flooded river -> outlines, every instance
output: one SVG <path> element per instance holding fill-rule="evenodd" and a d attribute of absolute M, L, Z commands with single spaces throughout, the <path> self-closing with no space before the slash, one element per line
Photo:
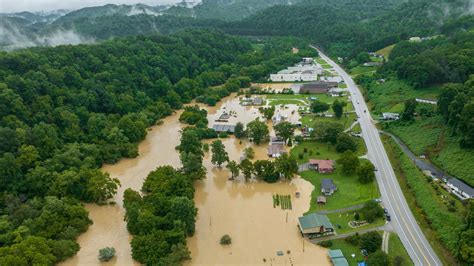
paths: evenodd
<path fill-rule="evenodd" d="M 188 244 L 193 259 L 185 264 L 192 265 L 212 265 L 232 264 L 236 265 L 277 264 L 289 265 L 294 264 L 329 265 L 325 250 L 302 239 L 297 227 L 297 218 L 309 209 L 310 196 L 313 186 L 307 181 L 297 178 L 289 182 L 270 184 L 259 182 L 246 182 L 241 179 L 228 181 L 229 173 L 225 168 L 220 169 L 210 164 L 210 154 L 203 160 L 208 173 L 206 179 L 196 182 L 195 204 L 198 209 L 195 235 L 188 239 Z M 116 205 L 99 206 L 91 204 L 86 205 L 94 224 L 77 239 L 82 249 L 76 255 L 61 265 L 100 265 L 97 257 L 99 249 L 110 245 L 116 249 L 116 258 L 103 265 L 138 265 L 131 257 L 130 236 L 127 231 L 126 224 L 123 220 L 125 212 L 122 205 L 123 190 L 130 188 L 139 191 L 145 178 L 149 172 L 162 165 L 180 166 L 179 156 L 174 148 L 179 144 L 179 131 L 183 126 L 178 120 L 180 111 L 164 120 L 163 125 L 151 127 L 146 138 L 139 146 L 140 155 L 132 159 L 124 159 L 113 165 L 104 165 L 103 170 L 120 179 L 122 185 L 115 197 Z M 232 109 L 243 121 L 248 122 L 259 115 L 254 107 L 240 107 L 237 98 L 233 95 L 223 100 L 218 106 L 208 108 L 210 122 L 224 110 Z M 252 146 L 247 141 L 242 143 L 234 138 L 223 139 L 231 160 L 239 160 L 245 147 Z M 278 208 L 273 208 L 272 194 L 291 195 L 293 209 L 285 211 Z M 266 145 L 254 147 L 257 159 L 266 159 Z M 223 234 L 230 234 L 233 243 L 228 246 L 220 246 L 219 241 Z M 284 251 L 284 256 L 277 256 L 277 251 Z M 296 191 L 300 192 L 300 198 L 295 197 Z"/>

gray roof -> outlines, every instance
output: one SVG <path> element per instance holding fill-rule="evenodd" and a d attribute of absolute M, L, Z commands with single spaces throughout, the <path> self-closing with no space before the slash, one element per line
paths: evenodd
<path fill-rule="evenodd" d="M 334 183 L 332 179 L 322 179 L 321 182 L 321 188 L 325 190 L 334 190 L 336 189 L 336 185 Z"/>
<path fill-rule="evenodd" d="M 220 132 L 229 132 L 233 133 L 235 130 L 235 125 L 233 124 L 216 124 L 212 127 L 215 131 Z"/>
<path fill-rule="evenodd" d="M 471 187 L 460 180 L 456 178 L 452 178 L 448 180 L 448 184 L 449 183 L 456 187 L 460 190 L 472 197 L 473 195 L 474 197 L 474 188 Z"/>

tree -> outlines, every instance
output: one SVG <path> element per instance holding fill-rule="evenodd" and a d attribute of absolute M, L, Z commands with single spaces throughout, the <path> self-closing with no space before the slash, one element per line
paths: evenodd
<path fill-rule="evenodd" d="M 292 157 L 285 153 L 279 157 L 275 160 L 275 167 L 277 172 L 282 176 L 287 179 L 291 179 L 295 173 L 296 174 L 298 171 L 298 165 L 296 159 Z"/>
<path fill-rule="evenodd" d="M 242 160 L 239 166 L 240 169 L 246 180 L 250 179 L 254 171 L 254 167 L 252 162 L 248 159 L 243 159 L 245 160 Z"/>
<path fill-rule="evenodd" d="M 343 153 L 339 159 L 337 159 L 337 163 L 341 165 L 342 167 L 342 172 L 346 174 L 351 174 L 355 172 L 360 163 L 359 160 L 355 154 L 351 151 L 347 151 Z"/>
<path fill-rule="evenodd" d="M 333 103 L 332 106 L 332 110 L 334 111 L 335 115 L 338 119 L 342 116 L 345 105 L 346 107 L 346 102 L 342 101 L 336 99 Z"/>
<path fill-rule="evenodd" d="M 83 170 L 84 174 L 86 174 L 89 181 L 87 187 L 87 191 L 91 198 L 94 202 L 103 203 L 110 199 L 115 195 L 117 190 L 120 185 L 120 181 L 116 178 L 110 178 L 109 174 L 103 172 L 99 170 Z"/>
<path fill-rule="evenodd" d="M 271 118 L 274 116 L 275 110 L 275 106 L 270 106 L 272 107 L 263 107 L 259 108 L 259 110 L 267 120 L 273 119 Z"/>
<path fill-rule="evenodd" d="M 356 152 L 357 150 L 357 143 L 354 139 L 354 138 L 347 134 L 342 132 L 338 134 L 336 142 L 336 151 L 340 153 L 344 152 L 350 150 L 348 151 Z"/>
<path fill-rule="evenodd" d="M 417 103 L 415 99 L 409 99 L 404 102 L 405 107 L 404 110 L 401 116 L 401 120 L 404 121 L 409 121 L 413 119 L 414 118 L 414 114 L 416 110 Z"/>
<path fill-rule="evenodd" d="M 360 247 L 361 249 L 365 249 L 369 254 L 372 253 L 376 252 L 377 250 L 381 248 L 382 241 L 382 237 L 379 233 L 375 231 L 372 231 L 361 235 L 360 242 Z"/>
<path fill-rule="evenodd" d="M 220 240 L 220 244 L 223 245 L 230 245 L 232 241 L 231 237 L 227 234 L 226 234 L 222 236 Z"/>
<path fill-rule="evenodd" d="M 328 110 L 330 106 L 326 103 L 322 102 L 318 100 L 314 100 L 311 105 L 311 109 L 313 113 L 322 113 Z"/>
<path fill-rule="evenodd" d="M 99 250 L 99 254 L 98 259 L 102 262 L 110 261 L 115 255 L 116 254 L 116 250 L 112 247 L 106 247 Z"/>
<path fill-rule="evenodd" d="M 223 144 L 221 140 L 216 140 L 212 142 L 211 147 L 212 155 L 211 162 L 215 165 L 216 165 L 220 168 L 223 163 L 228 161 L 229 159 L 228 155 Z"/>
<path fill-rule="evenodd" d="M 375 178 L 375 172 L 374 174 L 375 169 L 374 165 L 369 161 L 366 161 L 358 167 L 357 168 L 356 173 L 360 182 L 364 184 L 366 184 L 372 182 Z"/>
<path fill-rule="evenodd" d="M 343 127 L 341 124 L 334 122 L 322 122 L 324 123 L 319 123 L 318 125 L 313 132 L 314 136 L 318 139 L 324 142 L 329 142 L 333 144 L 337 144 L 337 138 L 339 134 L 343 132 Z"/>
<path fill-rule="evenodd" d="M 263 122 L 257 119 L 247 124 L 247 136 L 252 139 L 258 145 L 263 141 L 268 139 L 269 135 L 269 131 L 267 125 Z"/>
<path fill-rule="evenodd" d="M 240 170 L 239 166 L 236 162 L 232 160 L 233 161 L 229 161 L 227 165 L 228 170 L 231 172 L 231 178 L 233 179 L 239 175 L 240 174 Z"/>
<path fill-rule="evenodd" d="M 204 167 L 202 165 L 202 159 L 201 155 L 190 152 L 181 152 L 180 155 L 180 159 L 182 163 L 183 167 L 183 169 L 182 167 L 184 173 L 190 176 L 194 179 L 201 179 L 205 177 L 206 171 Z"/>
<path fill-rule="evenodd" d="M 190 236 L 194 235 L 195 231 L 195 218 L 197 213 L 197 209 L 195 207 L 193 200 L 186 197 L 174 197 L 169 200 L 170 204 L 170 209 L 169 216 L 172 221 L 182 221 L 185 225 L 187 235 Z"/>
<path fill-rule="evenodd" d="M 252 147 L 248 147 L 244 149 L 244 157 L 247 159 L 253 159 L 255 155 L 255 152 L 253 148 Z"/>
<path fill-rule="evenodd" d="M 259 160 L 254 163 L 254 168 L 255 176 L 260 179 L 264 180 L 265 182 L 272 183 L 276 182 L 279 178 L 279 174 L 276 170 L 275 165 L 272 161 L 266 160 Z"/>
<path fill-rule="evenodd" d="M 368 256 L 367 263 L 368 265 L 379 266 L 383 266 L 390 265 L 390 260 L 387 254 L 384 252 L 380 250 Z"/>
<path fill-rule="evenodd" d="M 374 201 L 368 201 L 361 210 L 361 212 L 363 215 L 366 221 L 370 223 L 374 222 L 377 218 L 379 218 L 383 217 L 384 213 L 384 211 L 380 205 L 376 202 Z"/>
<path fill-rule="evenodd" d="M 274 129 L 277 136 L 283 139 L 286 144 L 287 142 L 287 140 L 291 138 L 293 136 L 295 128 L 295 126 L 291 123 L 287 121 L 282 121 L 284 122 L 281 122 L 276 125 L 274 125 Z"/>
<path fill-rule="evenodd" d="M 238 122 L 235 127 L 234 132 L 235 137 L 240 139 L 245 137 L 245 132 L 243 123 L 239 122 Z"/>

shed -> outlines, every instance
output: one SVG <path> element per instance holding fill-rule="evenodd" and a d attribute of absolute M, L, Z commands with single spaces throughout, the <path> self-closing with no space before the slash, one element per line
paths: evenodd
<path fill-rule="evenodd" d="M 330 250 L 328 251 L 328 255 L 331 261 L 334 266 L 347 266 L 349 265 L 347 260 L 340 249 L 336 249 L 338 250 Z"/>
<path fill-rule="evenodd" d="M 326 202 L 326 197 L 324 196 L 318 196 L 317 199 L 317 203 L 320 204 L 325 204 Z"/>
<path fill-rule="evenodd" d="M 283 144 L 276 143 L 272 143 L 268 148 L 268 149 L 267 153 L 269 157 L 271 157 L 276 158 L 281 156 L 282 154 L 287 153 L 285 149 Z"/>

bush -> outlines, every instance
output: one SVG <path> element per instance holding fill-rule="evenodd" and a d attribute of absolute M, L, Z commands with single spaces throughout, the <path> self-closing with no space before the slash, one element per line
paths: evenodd
<path fill-rule="evenodd" d="M 104 248 L 99 250 L 99 254 L 98 259 L 102 262 L 110 261 L 115 255 L 116 253 L 115 249 L 112 247 L 106 247 Z"/>
<path fill-rule="evenodd" d="M 355 213 L 354 218 L 356 221 L 360 220 L 360 217 L 359 213 Z"/>
<path fill-rule="evenodd" d="M 230 245 L 232 241 L 231 237 L 227 234 L 226 234 L 222 236 L 220 240 L 220 244 L 223 245 Z"/>
<path fill-rule="evenodd" d="M 304 154 L 303 153 L 299 153 L 298 156 L 298 157 L 300 160 L 304 159 Z"/>
<path fill-rule="evenodd" d="M 222 133 L 219 133 L 218 137 L 219 135 L 219 138 L 228 138 L 228 133 L 224 132 L 220 132 Z"/>
<path fill-rule="evenodd" d="M 371 255 L 369 255 L 369 257 L 367 260 L 367 265 L 374 266 L 385 266 L 390 264 L 390 260 L 387 254 L 380 250 Z"/>
<path fill-rule="evenodd" d="M 330 240 L 326 240 L 328 241 L 322 241 L 317 244 L 319 245 L 326 248 L 331 247 L 333 244 L 334 243 Z"/>
<path fill-rule="evenodd" d="M 360 241 L 360 235 L 357 233 L 355 234 L 345 238 L 344 240 L 348 243 L 355 246 L 359 245 Z"/>
<path fill-rule="evenodd" d="M 372 231 L 374 232 L 369 232 L 365 234 L 363 234 L 360 238 L 360 248 L 363 249 L 367 250 L 368 253 L 373 253 L 378 250 L 381 246 L 382 242 L 382 237 L 378 232 Z"/>

